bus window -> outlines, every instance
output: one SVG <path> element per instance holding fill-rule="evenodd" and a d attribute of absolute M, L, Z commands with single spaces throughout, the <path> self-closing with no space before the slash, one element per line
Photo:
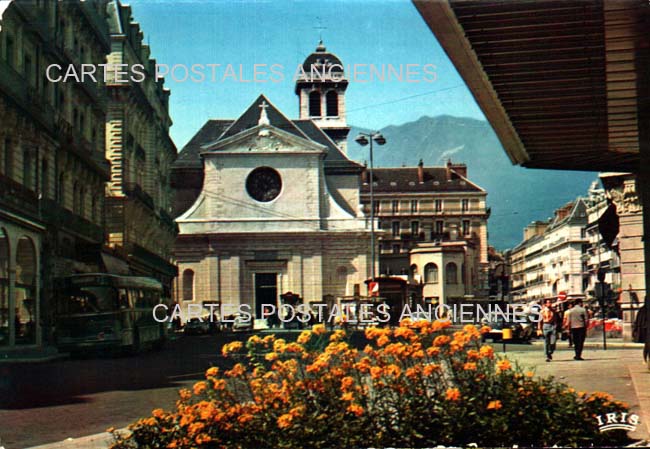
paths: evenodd
<path fill-rule="evenodd" d="M 118 300 L 119 308 L 122 309 L 126 309 L 130 308 L 130 307 L 127 290 L 122 288 L 118 290 Z"/>
<path fill-rule="evenodd" d="M 95 286 L 89 287 L 71 288 L 64 291 L 60 298 L 59 305 L 61 313 L 92 313 L 112 311 L 116 309 L 117 303 L 116 293 L 114 289 L 110 287 Z"/>

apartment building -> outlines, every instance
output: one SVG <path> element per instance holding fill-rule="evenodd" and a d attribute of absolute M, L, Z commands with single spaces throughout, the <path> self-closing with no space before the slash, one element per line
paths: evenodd
<path fill-rule="evenodd" d="M 554 217 L 547 221 L 536 221 L 527 226 L 524 231 L 524 240 L 510 251 L 511 280 L 512 280 L 511 294 L 514 301 L 539 301 L 548 298 L 555 299 L 561 291 L 569 297 L 583 297 L 588 280 L 584 273 L 583 253 L 588 241 L 586 234 L 587 216 L 587 208 L 585 202 L 581 197 L 554 211 Z"/>
<path fill-rule="evenodd" d="M 487 296 L 488 266 L 487 222 L 490 212 L 486 205 L 487 192 L 468 179 L 466 165 L 449 162 L 443 167 L 425 167 L 421 160 L 416 168 L 379 168 L 373 170 L 373 191 L 375 214 L 378 221 L 378 239 L 379 273 L 387 275 L 407 275 L 414 281 L 423 283 L 423 297 L 430 302 L 457 302 L 468 296 Z M 369 171 L 365 171 L 361 191 L 361 198 L 366 216 L 370 216 L 370 196 Z"/>
<path fill-rule="evenodd" d="M 49 340 L 52 320 L 51 286 L 53 276 L 96 269 L 101 265 L 101 251 L 104 240 L 103 219 L 104 184 L 110 174 L 104 156 L 104 125 L 107 105 L 106 92 L 101 83 L 71 83 L 49 82 L 44 69 L 54 63 L 62 66 L 104 63 L 110 45 L 105 17 L 106 2 L 5 1 L 0 3 L 0 350 L 38 345 Z"/>
<path fill-rule="evenodd" d="M 111 51 L 107 58 L 109 64 L 126 64 L 130 67 L 137 64 L 143 67 L 146 74 L 144 81 L 136 79 L 116 79 L 114 72 L 107 79 L 108 109 L 106 128 L 106 158 L 111 164 L 110 177 L 106 191 L 106 221 L 108 236 L 108 246 L 121 258 L 128 262 L 128 271 L 132 274 L 154 277 L 162 282 L 166 290 L 165 296 L 170 298 L 172 282 L 177 273 L 176 266 L 170 262 L 172 246 L 178 229 L 171 216 L 172 194 L 170 183 L 170 168 L 176 157 L 176 148 L 169 135 L 169 129 L 172 123 L 169 113 L 169 90 L 164 87 L 164 80 L 156 78 L 155 67 L 156 61 L 150 57 L 151 49 L 144 41 L 144 33 L 133 17 L 131 8 L 114 0 L 109 2 L 107 10 L 111 44 Z"/>

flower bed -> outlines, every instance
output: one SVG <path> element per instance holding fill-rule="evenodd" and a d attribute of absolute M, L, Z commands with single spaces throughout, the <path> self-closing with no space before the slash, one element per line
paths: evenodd
<path fill-rule="evenodd" d="M 621 430 L 599 433 L 596 415 L 628 411 L 627 406 L 602 393 L 589 394 L 577 392 L 551 378 L 539 379 L 495 355 L 491 347 L 480 343 L 481 331 L 472 325 L 465 326 L 462 331 L 451 332 L 448 322 L 405 321 L 398 328 L 368 328 L 365 333 L 370 343 L 361 351 L 346 342 L 346 332 L 339 330 L 328 334 L 322 325 L 302 332 L 296 342 L 287 342 L 272 335 L 263 338 L 253 335 L 246 344 L 236 341 L 223 346 L 223 354 L 241 361 L 225 372 L 213 367 L 206 372 L 206 380 L 195 383 L 193 391 L 182 390 L 174 411 L 153 410 L 152 416 L 131 424 L 131 436 L 118 438 L 112 449 L 141 448 L 335 448 L 462 446 L 475 443 L 481 446 L 554 446 L 619 445 L 628 442 L 626 432 Z"/>

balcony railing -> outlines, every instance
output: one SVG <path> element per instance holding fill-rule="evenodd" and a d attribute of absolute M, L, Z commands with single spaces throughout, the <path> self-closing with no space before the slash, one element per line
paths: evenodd
<path fill-rule="evenodd" d="M 82 236 L 96 243 L 103 243 L 104 239 L 104 232 L 101 226 L 97 225 L 75 213 L 66 209 L 54 200 L 49 199 L 41 200 L 41 211 L 44 221 L 60 229 L 69 231 Z"/>
<path fill-rule="evenodd" d="M 154 203 L 153 199 L 149 194 L 145 192 L 139 184 L 131 182 L 132 183 L 125 183 L 123 189 L 126 196 L 134 198 L 138 200 L 144 204 L 152 210 L 154 210 Z"/>
<path fill-rule="evenodd" d="M 6 208 L 36 217 L 38 216 L 38 199 L 35 193 L 23 185 L 8 177 L 3 174 L 0 174 L 0 204 L 2 208 Z"/>

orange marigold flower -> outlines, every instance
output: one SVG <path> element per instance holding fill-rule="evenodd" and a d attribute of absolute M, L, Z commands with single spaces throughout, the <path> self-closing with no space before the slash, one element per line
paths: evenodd
<path fill-rule="evenodd" d="M 278 359 L 278 354 L 274 352 L 270 352 L 265 355 L 265 360 L 272 362 Z"/>
<path fill-rule="evenodd" d="M 277 422 L 278 428 L 282 429 L 286 429 L 292 425 L 293 418 L 291 414 L 283 414 L 278 418 Z"/>
<path fill-rule="evenodd" d="M 456 388 L 451 388 L 446 391 L 446 392 L 445 396 L 447 401 L 457 401 L 461 398 L 460 391 Z"/>
<path fill-rule="evenodd" d="M 346 390 L 350 388 L 354 383 L 354 379 L 350 376 L 347 376 L 342 379 L 341 380 L 341 388 L 342 390 Z"/>
<path fill-rule="evenodd" d="M 330 336 L 330 342 L 337 342 L 341 340 L 345 337 L 346 334 L 344 330 L 339 329 L 335 331 Z"/>
<path fill-rule="evenodd" d="M 423 372 L 425 376 L 429 376 L 435 372 L 440 371 L 440 365 L 434 364 L 428 364 L 424 366 L 423 371 Z"/>
<path fill-rule="evenodd" d="M 487 408 L 489 410 L 497 410 L 502 408 L 502 404 L 500 400 L 493 400 L 488 403 Z"/>
<path fill-rule="evenodd" d="M 385 345 L 390 341 L 388 337 L 385 335 L 381 335 L 377 340 L 377 345 L 381 347 Z"/>
<path fill-rule="evenodd" d="M 199 395 L 205 392 L 207 388 L 207 386 L 205 382 L 201 381 L 194 384 L 193 389 L 194 396 L 195 395 Z"/>
<path fill-rule="evenodd" d="M 506 371 L 512 368 L 512 366 L 509 360 L 507 359 L 503 359 L 498 362 L 497 363 L 497 369 L 500 371 Z"/>
<path fill-rule="evenodd" d="M 243 347 L 243 343 L 240 341 L 234 341 L 224 345 L 222 348 L 222 353 L 224 356 L 228 356 L 229 354 L 234 353 L 240 351 Z"/>
<path fill-rule="evenodd" d="M 480 358 L 480 354 L 479 351 L 472 349 L 471 349 L 467 351 L 467 359 L 470 360 L 477 360 Z"/>
<path fill-rule="evenodd" d="M 534 376 L 534 372 L 531 371 L 527 371 L 525 374 L 527 377 L 532 378 Z M 571 388 L 568 390 L 571 392 L 576 391 Z"/>
<path fill-rule="evenodd" d="M 401 368 L 398 366 L 394 364 L 390 364 L 383 369 L 384 373 L 389 376 L 398 377 L 401 373 Z"/>
<path fill-rule="evenodd" d="M 372 366 L 370 369 L 370 372 L 372 379 L 377 379 L 382 375 L 383 371 L 381 367 L 376 366 Z"/>
<path fill-rule="evenodd" d="M 156 418 L 160 419 L 161 418 L 164 416 L 164 412 L 162 409 L 158 408 L 152 411 L 152 415 Z"/>
<path fill-rule="evenodd" d="M 411 338 L 414 334 L 413 330 L 407 327 L 403 327 L 401 324 L 400 327 L 396 328 L 394 332 L 394 336 L 397 337 L 401 337 L 407 339 Z"/>
<path fill-rule="evenodd" d="M 430 357 L 435 357 L 439 355 L 440 351 L 440 349 L 436 347 L 431 347 L 426 350 L 426 354 Z"/>
<path fill-rule="evenodd" d="M 494 356 L 494 350 L 492 346 L 484 345 L 486 346 L 481 346 L 479 353 L 482 357 L 492 359 Z"/>
<path fill-rule="evenodd" d="M 407 369 L 405 373 L 405 376 L 410 379 L 413 379 L 417 377 L 420 371 L 421 370 L 417 367 L 411 367 Z"/>
<path fill-rule="evenodd" d="M 324 324 L 317 324 L 312 327 L 312 332 L 316 335 L 318 336 L 323 334 L 326 332 L 326 328 Z"/>
<path fill-rule="evenodd" d="M 433 344 L 435 346 L 442 346 L 448 344 L 451 340 L 450 336 L 444 335 L 439 335 L 434 339 Z"/>
<path fill-rule="evenodd" d="M 479 330 L 479 331 L 481 334 L 485 334 L 491 331 L 492 330 L 490 326 L 483 325 Z"/>
<path fill-rule="evenodd" d="M 352 413 L 356 416 L 362 416 L 364 412 L 364 410 L 360 405 L 356 404 L 351 404 L 347 407 L 347 411 Z"/>
<path fill-rule="evenodd" d="M 341 400 L 350 402 L 354 400 L 354 396 L 352 392 L 346 392 L 341 396 Z"/>
<path fill-rule="evenodd" d="M 232 377 L 237 377 L 243 375 L 246 371 L 244 366 L 240 363 L 237 363 L 231 370 L 226 372 L 226 374 Z"/>
<path fill-rule="evenodd" d="M 312 331 L 306 330 L 302 332 L 301 333 L 297 339 L 297 343 L 301 344 L 305 344 L 308 343 L 311 338 L 311 332 Z"/>
<path fill-rule="evenodd" d="M 219 371 L 219 368 L 217 367 L 210 367 L 206 372 L 206 377 L 213 377 L 217 375 Z"/>
<path fill-rule="evenodd" d="M 464 364 L 463 369 L 467 371 L 475 371 L 477 368 L 477 364 L 474 362 L 468 362 Z"/>
<path fill-rule="evenodd" d="M 182 389 L 179 391 L 179 395 L 181 399 L 181 400 L 185 400 L 190 399 L 192 395 L 190 391 L 187 389 Z"/>

